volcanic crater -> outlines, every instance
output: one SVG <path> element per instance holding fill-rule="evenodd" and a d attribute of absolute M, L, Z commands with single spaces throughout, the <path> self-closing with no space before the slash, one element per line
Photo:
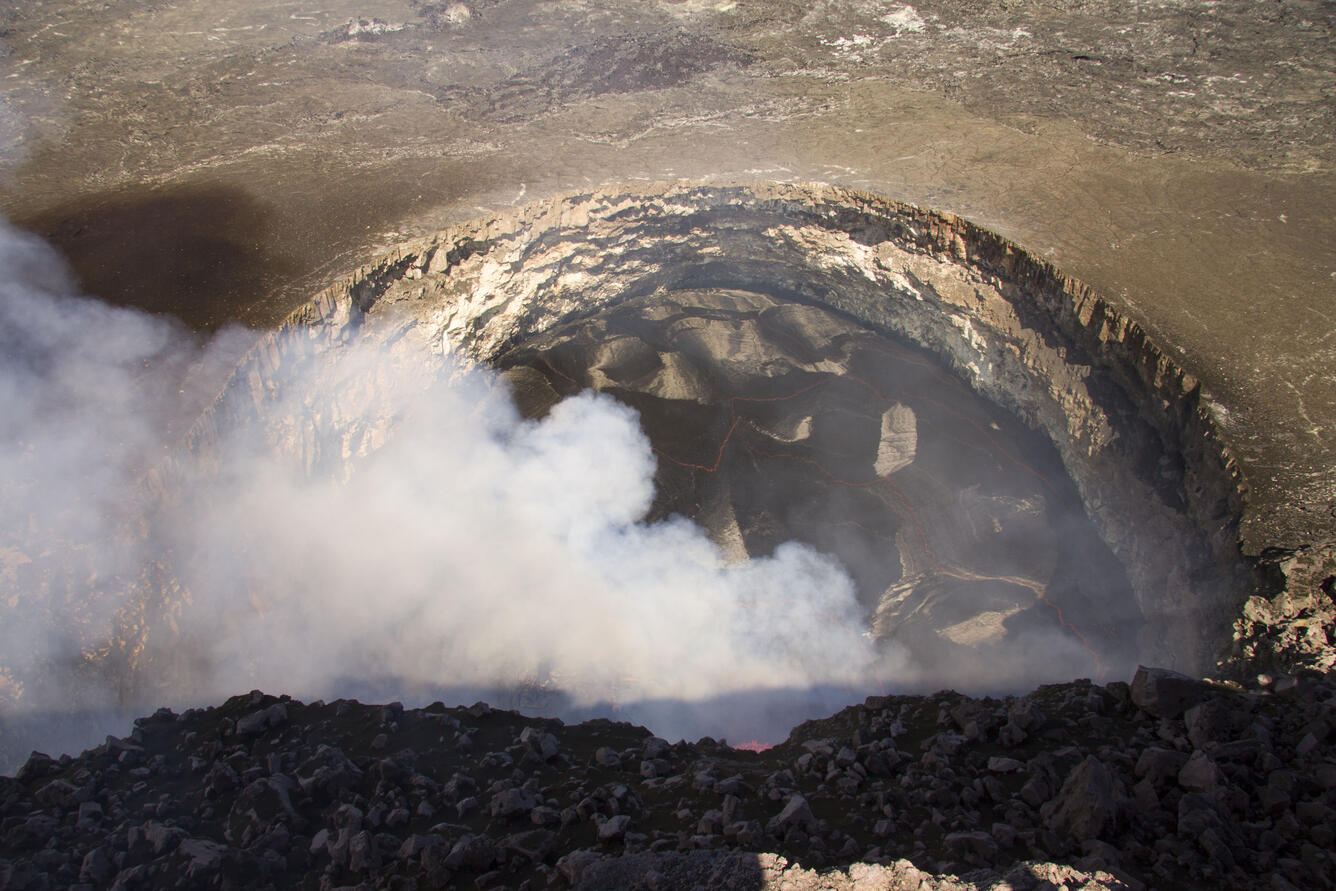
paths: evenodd
<path fill-rule="evenodd" d="M 531 431 L 595 390 L 632 409 L 653 457 L 653 486 L 637 528 L 695 522 L 724 566 L 776 558 L 792 541 L 831 558 L 848 574 L 856 610 L 788 612 L 761 592 L 719 622 L 803 614 L 810 623 L 857 624 L 830 661 L 875 664 L 876 675 L 814 689 L 727 690 L 649 704 L 590 697 L 528 667 L 478 683 L 405 676 L 354 647 L 324 688 L 365 699 L 441 700 L 421 709 L 251 694 L 178 715 L 165 708 L 75 759 L 34 753 L 0 788 L 14 840 L 0 864 L 18 884 L 50 874 L 101 883 L 158 879 L 229 888 L 370 879 L 390 888 L 475 881 L 478 887 L 913 887 L 1136 887 L 1140 875 L 1172 887 L 1258 878 L 1277 865 L 1296 878 L 1323 874 L 1319 845 L 1331 841 L 1327 682 L 1255 674 L 1260 668 L 1330 658 L 1324 641 L 1308 646 L 1309 601 L 1286 594 L 1329 570 L 1299 554 L 1269 573 L 1242 554 L 1237 533 L 1247 491 L 1214 423 L 1212 399 L 1131 321 L 1090 290 L 998 236 L 957 218 L 830 186 L 677 183 L 608 189 L 539 202 L 415 240 L 321 293 L 254 344 L 177 447 L 141 479 L 144 519 L 125 534 L 150 538 L 180 517 L 231 498 L 227 451 L 240 437 L 302 478 L 352 486 L 413 427 L 395 387 L 483 372 L 483 400 L 501 397 Z M 272 625 L 291 648 L 275 677 L 300 688 L 307 652 L 376 633 L 378 590 L 314 607 L 351 613 L 351 638 L 290 644 L 292 614 L 253 565 L 223 566 L 236 598 L 221 615 L 201 609 L 169 548 L 125 584 L 96 592 L 123 601 L 113 639 L 85 649 L 72 682 L 115 687 L 126 709 L 213 695 L 193 682 L 217 647 L 249 622 Z M 377 513 L 308 531 L 346 551 L 366 547 Z M 1246 841 L 1285 784 L 1307 796 L 1251 849 Z M 470 629 L 437 638 L 409 626 L 399 644 L 465 645 Z M 779 721 L 789 738 L 709 738 Z M 1207 682 L 1137 662 L 1250 680 Z M 278 555 L 298 575 L 321 568 L 297 553 Z M 299 599 L 334 581 L 338 566 L 298 589 Z M 468 475 L 476 468 L 427 462 L 425 473 Z M 468 404 L 451 402 L 452 424 L 478 421 Z M 339 365 L 338 358 L 368 348 L 372 364 Z M 412 367 L 425 377 L 387 377 L 381 367 Z M 251 515 L 260 539 L 282 525 Z M 63 820 L 51 849 L 30 853 Z M 293 386 L 315 378 L 324 396 Z"/>
<path fill-rule="evenodd" d="M 1017 247 L 963 220 L 828 186 L 676 184 L 607 190 L 546 201 L 414 241 L 311 301 L 250 353 L 219 400 L 188 436 L 188 450 L 203 458 L 224 429 L 247 423 L 284 429 L 269 439 L 315 472 L 335 473 L 389 433 L 342 429 L 336 414 L 272 418 L 266 382 L 282 379 L 286 368 L 354 341 L 379 343 L 430 368 L 462 360 L 502 368 L 523 414 L 538 418 L 563 397 L 592 387 L 635 408 L 657 456 L 656 495 L 648 520 L 680 514 L 700 522 L 730 560 L 762 555 L 793 538 L 837 557 L 851 573 L 875 644 L 904 646 L 927 670 L 910 684 L 1004 690 L 1040 677 L 1125 678 L 1139 660 L 1202 674 L 1229 652 L 1231 623 L 1256 582 L 1236 539 L 1242 486 L 1229 454 L 1213 433 L 1209 396 L 1110 304 Z M 977 682 L 979 653 L 989 653 L 989 681 Z"/>

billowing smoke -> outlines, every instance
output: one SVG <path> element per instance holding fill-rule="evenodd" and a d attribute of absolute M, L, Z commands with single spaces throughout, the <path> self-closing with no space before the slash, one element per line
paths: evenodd
<path fill-rule="evenodd" d="M 819 714 L 877 687 L 878 668 L 850 579 L 834 561 L 801 544 L 782 545 L 770 557 L 729 565 L 701 528 L 680 517 L 653 524 L 642 521 L 653 499 L 654 456 L 633 411 L 604 396 L 585 394 L 563 401 L 541 422 L 522 419 L 494 371 L 423 363 L 405 351 L 356 343 L 310 358 L 285 378 L 268 382 L 278 424 L 238 424 L 209 445 L 207 462 L 173 452 L 188 423 L 219 391 L 221 379 L 254 336 L 230 331 L 203 346 L 171 322 L 78 297 L 58 257 L 37 239 L 7 227 L 0 236 L 0 479 L 0 717 L 24 737 L 9 748 L 78 745 L 53 730 L 70 712 L 200 703 L 256 687 L 306 697 L 356 695 L 410 700 L 504 698 L 569 717 L 605 712 L 648 724 L 663 735 L 782 738 L 795 719 Z"/>
<path fill-rule="evenodd" d="M 211 656 L 227 677 L 270 689 L 325 690 L 337 676 L 353 681 L 383 675 L 414 685 L 474 689 L 514 683 L 560 688 L 577 705 L 661 700 L 697 702 L 719 694 L 867 683 L 872 666 L 850 580 L 832 561 L 801 545 L 784 545 L 770 558 L 729 566 L 701 528 L 681 518 L 654 524 L 641 523 L 653 499 L 654 456 L 633 411 L 605 396 L 588 393 L 563 401 L 541 422 L 521 419 L 494 371 L 428 368 L 414 351 L 355 343 L 306 363 L 265 414 L 298 421 L 280 438 L 299 447 L 275 458 L 272 429 L 245 428 L 223 442 L 218 483 L 203 490 L 209 505 L 190 511 L 189 538 L 174 545 L 184 562 L 183 581 L 196 595 L 196 614 L 229 617 Z M 338 420 L 322 442 L 320 419 Z"/>

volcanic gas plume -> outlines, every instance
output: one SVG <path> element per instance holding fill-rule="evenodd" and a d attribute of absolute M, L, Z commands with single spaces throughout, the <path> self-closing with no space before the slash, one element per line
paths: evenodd
<path fill-rule="evenodd" d="M 355 344 L 270 382 L 281 432 L 240 425 L 218 444 L 210 467 L 174 467 L 170 498 L 155 497 L 165 430 L 197 397 L 179 384 L 207 374 L 240 335 L 198 349 L 181 345 L 183 333 L 156 319 L 74 296 L 49 250 L 9 231 L 3 246 L 19 276 L 5 285 L 3 411 L 6 717 L 111 704 L 199 701 L 251 686 L 328 697 L 379 688 L 398 696 L 478 695 L 504 687 L 559 691 L 568 711 L 650 701 L 699 703 L 732 693 L 797 700 L 800 712 L 836 704 L 809 691 L 828 685 L 860 694 L 876 684 L 878 664 L 851 581 L 834 559 L 800 543 L 778 544 L 767 557 L 730 562 L 699 527 L 677 515 L 645 522 L 654 494 L 655 459 L 634 411 L 606 396 L 583 394 L 564 400 L 542 421 L 524 421 L 493 371 L 448 366 L 432 371 L 391 346 Z M 696 733 L 726 730 L 706 709 L 664 732 Z M 165 628 L 135 614 L 147 599 L 166 608 Z M 333 422 L 317 439 L 302 422 L 311 418 Z"/>

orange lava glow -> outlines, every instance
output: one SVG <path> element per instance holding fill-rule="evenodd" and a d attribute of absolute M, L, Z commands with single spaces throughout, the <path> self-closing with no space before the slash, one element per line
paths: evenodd
<path fill-rule="evenodd" d="M 773 744 L 764 743 L 756 740 L 753 740 L 730 746 L 736 750 L 747 751 L 760 753 L 774 748 Z"/>

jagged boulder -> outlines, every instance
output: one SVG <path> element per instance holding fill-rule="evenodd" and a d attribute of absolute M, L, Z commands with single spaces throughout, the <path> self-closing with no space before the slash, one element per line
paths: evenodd
<path fill-rule="evenodd" d="M 1114 793 L 1113 775 L 1105 764 L 1093 756 L 1088 756 L 1068 777 L 1055 797 L 1043 807 L 1042 812 L 1046 825 L 1056 833 L 1080 841 L 1098 839 L 1115 826 L 1118 814 L 1118 805 Z"/>
<path fill-rule="evenodd" d="M 1131 697 L 1136 706 L 1152 715 L 1162 718 L 1175 718 L 1181 715 L 1189 708 L 1201 702 L 1212 694 L 1214 688 L 1202 681 L 1168 669 L 1139 666 L 1134 677 L 1131 687 Z"/>

